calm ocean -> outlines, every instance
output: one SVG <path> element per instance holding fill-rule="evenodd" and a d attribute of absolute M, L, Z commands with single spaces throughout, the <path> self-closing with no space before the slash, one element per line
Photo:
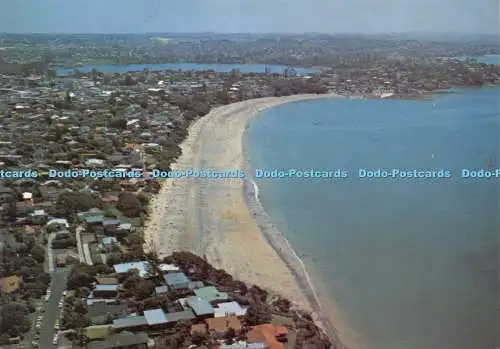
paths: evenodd
<path fill-rule="evenodd" d="M 343 169 L 349 172 L 348 178 L 335 180 L 295 180 L 291 179 L 257 180 L 265 209 L 310 268 L 314 277 L 331 294 L 351 327 L 374 349 L 491 349 L 499 345 L 498 288 L 499 179 L 478 180 L 461 178 L 461 168 L 478 169 L 499 167 L 499 88 L 487 88 L 440 95 L 433 101 L 329 100 L 310 101 L 284 105 L 267 111 L 250 123 L 248 137 L 253 168 Z M 451 169 L 452 179 L 370 180 L 357 178 L 359 168 L 437 169 Z"/>

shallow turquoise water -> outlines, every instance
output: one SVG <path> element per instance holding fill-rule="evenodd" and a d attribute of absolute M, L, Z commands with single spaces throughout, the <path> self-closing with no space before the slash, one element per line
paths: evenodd
<path fill-rule="evenodd" d="M 250 123 L 248 138 L 250 145 L 252 166 L 262 168 L 342 169 L 349 172 L 348 178 L 338 180 L 266 179 L 257 180 L 264 207 L 274 221 L 285 233 L 294 247 L 335 298 L 350 325 L 375 349 L 489 349 L 499 345 L 498 288 L 499 179 L 479 180 L 461 178 L 461 168 L 499 168 L 499 88 L 465 90 L 459 93 L 440 95 L 436 101 L 322 100 L 295 103 L 268 110 Z M 357 178 L 359 168 L 449 169 L 453 174 L 452 179 L 370 180 Z"/>

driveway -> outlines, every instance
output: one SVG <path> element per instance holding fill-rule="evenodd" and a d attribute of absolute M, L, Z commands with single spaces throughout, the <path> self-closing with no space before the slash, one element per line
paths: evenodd
<path fill-rule="evenodd" d="M 58 308 L 58 304 L 62 297 L 62 293 L 66 288 L 66 282 L 69 272 L 69 268 L 64 269 L 56 269 L 52 274 L 52 280 L 51 287 L 52 293 L 50 299 L 44 305 L 45 310 L 40 331 L 39 348 L 46 349 L 55 348 L 59 346 L 53 345 L 53 336 L 58 331 L 54 329 L 54 325 L 60 314 L 61 309 Z"/>

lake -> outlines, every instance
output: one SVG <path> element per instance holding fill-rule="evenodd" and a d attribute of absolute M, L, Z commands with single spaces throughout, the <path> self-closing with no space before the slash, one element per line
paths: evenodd
<path fill-rule="evenodd" d="M 169 63 L 167 64 L 130 64 L 126 65 L 116 64 L 88 65 L 76 68 L 57 68 L 55 73 L 59 76 L 67 76 L 76 71 L 87 73 L 95 68 L 97 71 L 107 73 L 119 73 L 141 71 L 148 69 L 152 71 L 172 70 L 191 71 L 203 71 L 212 70 L 218 72 L 230 72 L 235 69 L 237 69 L 243 73 L 265 73 L 267 68 L 271 73 L 282 73 L 289 67 L 284 65 L 247 64 L 207 64 L 185 63 Z M 294 67 L 295 71 L 300 75 L 305 75 L 319 72 L 319 69 L 307 68 L 302 68 Z"/>

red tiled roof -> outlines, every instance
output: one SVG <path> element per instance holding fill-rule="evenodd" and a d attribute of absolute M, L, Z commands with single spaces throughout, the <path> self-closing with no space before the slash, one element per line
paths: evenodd
<path fill-rule="evenodd" d="M 281 326 L 277 327 L 271 324 L 261 324 L 263 325 L 254 326 L 247 335 L 247 339 L 249 343 L 257 343 L 262 342 L 266 343 L 269 349 L 284 349 L 284 345 L 276 339 L 277 336 L 281 336 L 285 335 L 289 332 L 285 327 Z"/>

